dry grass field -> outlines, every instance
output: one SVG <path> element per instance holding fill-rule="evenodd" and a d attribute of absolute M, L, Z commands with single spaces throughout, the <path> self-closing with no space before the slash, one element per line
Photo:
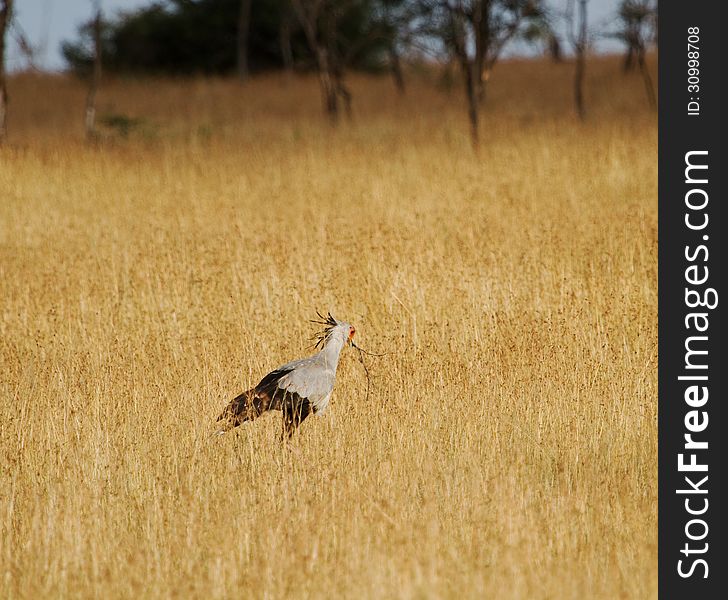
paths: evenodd
<path fill-rule="evenodd" d="M 107 82 L 100 96 L 100 113 L 141 119 L 126 138 L 115 134 L 94 148 L 82 138 L 83 85 L 69 78 L 23 75 L 11 80 L 10 136 L 0 160 L 0 598 L 647 598 L 656 596 L 657 135 L 655 114 L 648 110 L 639 78 L 622 76 L 617 60 L 603 59 L 589 64 L 586 124 L 573 118 L 569 66 L 511 61 L 498 66 L 491 82 L 480 154 L 471 152 L 460 88 L 445 90 L 424 73 L 412 79 L 406 97 L 398 99 L 388 78 L 352 77 L 355 119 L 334 130 L 321 117 L 316 80 L 264 77 L 244 86 L 224 80 Z M 368 358 L 371 392 L 355 352 L 345 349 L 329 413 L 308 419 L 288 447 L 279 443 L 279 412 L 216 439 L 208 438 L 224 403 L 281 362 L 306 354 L 317 308 L 354 323 L 361 347 L 391 355 Z"/>

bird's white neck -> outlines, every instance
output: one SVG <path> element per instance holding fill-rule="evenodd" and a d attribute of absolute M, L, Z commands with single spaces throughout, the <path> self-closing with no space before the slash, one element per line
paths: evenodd
<path fill-rule="evenodd" d="M 321 352 L 328 367 L 335 371 L 336 371 L 338 364 L 341 351 L 345 344 L 345 340 L 340 336 L 331 336 L 327 341 L 322 351 Z"/>

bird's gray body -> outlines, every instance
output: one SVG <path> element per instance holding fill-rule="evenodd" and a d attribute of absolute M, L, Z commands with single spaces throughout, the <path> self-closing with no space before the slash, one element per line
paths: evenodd
<path fill-rule="evenodd" d="M 327 327 L 319 338 L 319 345 L 323 346 L 319 352 L 307 358 L 295 360 L 282 365 L 264 377 L 257 386 L 241 394 L 231 401 L 217 420 L 224 421 L 223 427 L 216 433 L 220 434 L 246 421 L 255 419 L 264 412 L 271 410 L 283 410 L 285 432 L 290 436 L 310 413 L 319 414 L 325 411 L 328 406 L 335 384 L 338 364 L 341 351 L 354 334 L 354 328 L 347 323 L 337 321 L 330 316 L 325 323 Z"/>
<path fill-rule="evenodd" d="M 344 342 L 338 345 L 337 340 L 330 340 L 322 350 L 310 357 L 289 362 L 277 369 L 288 371 L 278 382 L 278 387 L 289 392 L 296 393 L 310 402 L 315 413 L 320 413 L 326 410 L 335 385 L 336 375 L 340 353 L 343 348 Z"/>

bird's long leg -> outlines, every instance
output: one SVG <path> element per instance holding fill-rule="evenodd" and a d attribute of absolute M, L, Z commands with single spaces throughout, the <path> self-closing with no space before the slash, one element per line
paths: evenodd
<path fill-rule="evenodd" d="M 282 408 L 283 416 L 283 430 L 281 440 L 290 439 L 295 431 L 310 413 L 311 409 L 310 402 L 306 399 L 302 398 L 297 394 L 292 394 L 285 397 Z"/>

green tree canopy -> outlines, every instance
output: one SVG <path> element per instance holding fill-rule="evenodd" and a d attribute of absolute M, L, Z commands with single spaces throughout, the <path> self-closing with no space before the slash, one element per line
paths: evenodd
<path fill-rule="evenodd" d="M 104 67 L 107 71 L 181 75 L 186 74 L 224 74 L 233 72 L 236 68 L 238 25 L 240 0 L 160 0 L 138 10 L 124 13 L 104 23 L 102 45 Z M 290 24 L 290 46 L 295 64 L 303 69 L 313 65 L 313 57 L 299 24 L 291 15 L 288 0 L 255 0 L 252 4 L 248 41 L 248 62 L 252 72 L 281 68 L 283 64 L 281 33 L 283 20 L 287 17 Z M 344 0 L 347 9 L 339 23 L 337 44 L 349 67 L 368 70 L 380 68 L 386 61 L 387 31 L 378 21 L 377 2 L 364 0 Z M 78 40 L 63 43 L 62 52 L 70 68 L 79 74 L 90 70 L 93 54 L 90 22 L 80 26 Z"/>

